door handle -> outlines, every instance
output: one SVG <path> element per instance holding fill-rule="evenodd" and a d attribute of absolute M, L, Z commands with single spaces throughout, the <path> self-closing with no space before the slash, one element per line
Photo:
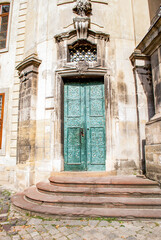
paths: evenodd
<path fill-rule="evenodd" d="M 81 136 L 84 137 L 84 130 L 85 129 L 81 128 Z"/>
<path fill-rule="evenodd" d="M 80 128 L 80 143 L 82 143 L 81 139 L 82 141 L 82 137 L 84 137 L 84 129 L 82 128 Z"/>

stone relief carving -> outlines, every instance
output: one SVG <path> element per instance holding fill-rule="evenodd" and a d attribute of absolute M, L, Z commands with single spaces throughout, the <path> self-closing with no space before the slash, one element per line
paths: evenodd
<path fill-rule="evenodd" d="M 26 71 L 18 71 L 19 78 L 20 78 L 22 82 L 23 82 L 29 79 L 28 76 L 27 78 L 28 72 Z"/>
<path fill-rule="evenodd" d="M 75 28 L 77 32 L 77 38 L 80 39 L 87 39 L 88 28 L 90 27 L 90 19 L 89 17 L 92 11 L 92 7 L 91 2 L 90 0 L 77 0 L 77 2 L 74 8 L 73 7 L 73 12 L 80 16 L 73 19 Z"/>
<path fill-rule="evenodd" d="M 88 31 L 88 29 L 90 25 L 90 19 L 88 18 L 75 18 L 74 20 L 73 18 L 75 28 L 77 32 L 77 39 L 87 39 Z"/>
<path fill-rule="evenodd" d="M 83 17 L 85 16 L 89 16 L 91 14 L 92 8 L 90 0 L 77 0 L 77 2 L 74 8 L 73 7 L 73 12 Z"/>
<path fill-rule="evenodd" d="M 80 61 L 78 62 L 77 63 L 76 68 L 79 73 L 79 74 L 83 74 L 84 73 L 88 70 L 89 66 L 89 63 L 85 61 Z"/>

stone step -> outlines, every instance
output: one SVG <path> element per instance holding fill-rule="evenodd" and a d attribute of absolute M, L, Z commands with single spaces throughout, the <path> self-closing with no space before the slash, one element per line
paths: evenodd
<path fill-rule="evenodd" d="M 30 187 L 24 191 L 25 197 L 30 201 L 36 202 L 40 204 L 40 203 L 44 203 L 48 204 L 49 203 L 54 205 L 61 206 L 69 205 L 72 207 L 78 205 L 76 206 L 89 207 L 114 207 L 123 208 L 127 207 L 136 208 L 145 208 L 143 207 L 150 208 L 161 208 L 161 198 L 140 198 L 114 197 L 104 197 L 82 196 L 64 196 L 56 194 L 57 195 L 52 195 L 39 192 L 37 188 L 35 187 Z"/>
<path fill-rule="evenodd" d="M 49 179 L 50 183 L 56 186 L 66 186 L 67 184 L 71 186 L 88 186 L 101 187 L 125 187 L 123 188 L 130 186 L 131 188 L 134 187 L 144 187 L 142 188 L 149 187 L 154 187 L 158 188 L 158 183 L 154 181 L 147 179 L 132 176 L 124 177 L 126 176 L 105 177 L 107 176 L 99 177 L 88 177 L 84 176 L 84 178 L 82 175 L 73 177 L 67 176 L 55 175 L 57 176 L 51 176 Z"/>
<path fill-rule="evenodd" d="M 49 183 L 41 182 L 40 182 L 36 185 L 38 189 L 38 190 L 44 192 L 51 194 L 56 193 L 68 194 L 73 195 L 83 195 L 81 194 L 87 195 L 98 196 L 96 195 L 113 196 L 117 196 L 122 197 L 120 196 L 139 197 L 150 197 L 152 198 L 157 197 L 161 197 L 161 190 L 158 186 L 158 188 L 130 188 L 130 186 L 127 188 L 103 188 L 105 187 L 98 188 L 92 186 L 90 187 L 86 187 L 76 186 L 72 187 L 67 185 L 68 186 L 56 186 Z"/>
<path fill-rule="evenodd" d="M 65 206 L 61 207 L 57 206 L 49 205 L 45 203 L 39 204 L 34 203 L 27 200 L 24 193 L 20 193 L 12 197 L 12 201 L 14 205 L 18 207 L 26 210 L 43 214 L 47 214 L 59 216 L 70 216 L 81 217 L 79 216 L 86 217 L 90 217 L 88 216 L 95 217 L 106 217 L 137 218 L 161 218 L 161 209 L 137 209 L 117 208 L 108 208 L 106 207 L 102 208 L 76 207 L 78 206 L 73 207 L 69 207 Z"/>

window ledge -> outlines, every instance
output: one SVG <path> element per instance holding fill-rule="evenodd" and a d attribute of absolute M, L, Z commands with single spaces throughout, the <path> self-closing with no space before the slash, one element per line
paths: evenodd
<path fill-rule="evenodd" d="M 7 48 L 3 48 L 5 49 L 0 49 L 0 54 L 3 53 L 5 53 L 9 51 L 9 49 Z"/>

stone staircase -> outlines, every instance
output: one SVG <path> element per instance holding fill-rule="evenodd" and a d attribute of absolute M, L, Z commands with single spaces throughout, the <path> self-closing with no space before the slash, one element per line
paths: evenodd
<path fill-rule="evenodd" d="M 83 173 L 69 174 L 62 173 L 56 174 L 50 177 L 48 183 L 41 182 L 12 197 L 12 203 L 16 206 L 23 209 L 43 214 L 47 214 L 59 216 L 92 217 L 104 217 L 139 218 L 161 218 L 161 190 L 156 182 L 143 178 L 131 176 L 96 176 L 81 174 Z"/>

